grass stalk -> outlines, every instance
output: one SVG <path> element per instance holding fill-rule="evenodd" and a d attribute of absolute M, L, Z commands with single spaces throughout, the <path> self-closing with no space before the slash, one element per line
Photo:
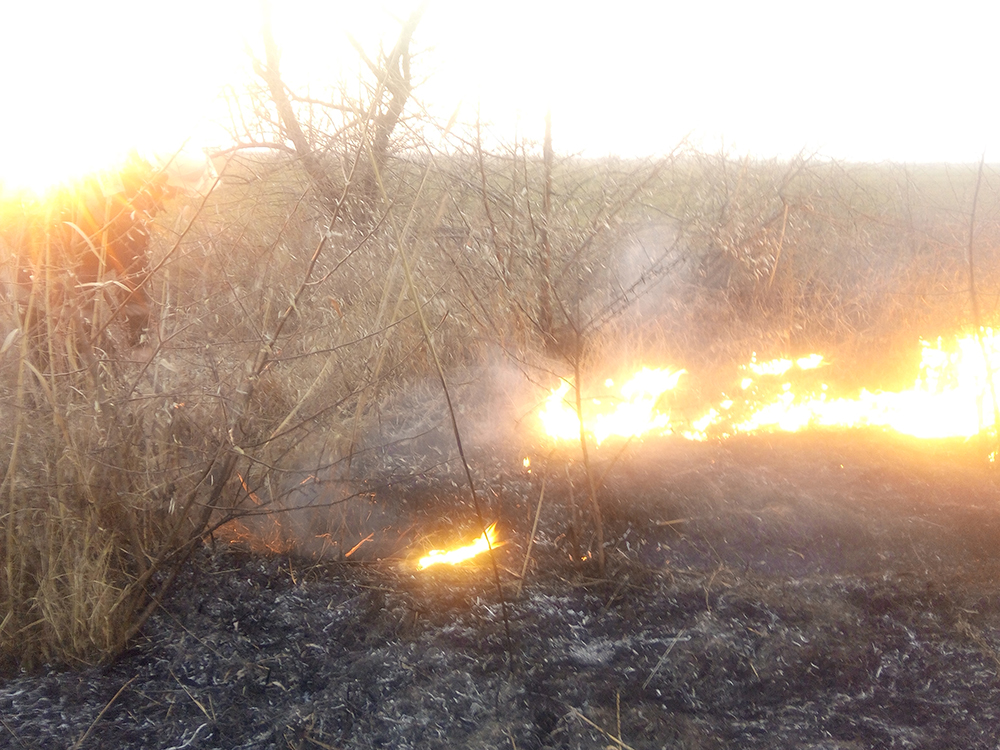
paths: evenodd
<path fill-rule="evenodd" d="M 597 558 L 599 575 L 603 577 L 605 573 L 604 531 L 602 513 L 597 494 L 596 484 L 589 456 L 588 443 L 582 405 L 582 374 L 580 364 L 579 345 L 577 354 L 574 358 L 574 373 L 575 403 L 579 426 L 579 439 L 583 463 L 588 484 L 588 495 L 590 500 L 593 517 L 595 536 L 595 542 L 597 546 Z"/>

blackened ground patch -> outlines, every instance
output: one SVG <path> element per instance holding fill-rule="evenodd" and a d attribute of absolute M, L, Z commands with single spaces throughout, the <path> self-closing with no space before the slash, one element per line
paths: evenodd
<path fill-rule="evenodd" d="M 595 458 L 607 520 L 608 572 L 600 579 L 586 555 L 593 538 L 585 524 L 571 535 L 572 501 L 587 520 L 584 482 L 571 453 L 533 461 L 533 474 L 525 474 L 517 450 L 477 457 L 476 466 L 489 521 L 499 517 L 503 546 L 496 550 L 511 635 L 485 558 L 458 569 L 416 570 L 411 561 L 429 546 L 477 535 L 477 520 L 453 464 L 422 472 L 412 485 L 388 468 L 370 467 L 375 502 L 393 506 L 408 535 L 390 532 L 395 545 L 364 546 L 346 563 L 252 554 L 236 546 L 205 547 L 132 649 L 113 666 L 15 677 L 0 684 L 0 746 L 39 748 L 70 747 L 94 724 L 82 748 L 495 748 L 605 748 L 620 740 L 632 748 L 996 748 L 1000 721 L 1000 602 L 996 595 L 1000 523 L 996 482 L 975 445 L 924 443 L 854 432 L 753 438 L 704 446 L 663 440 L 627 446 L 613 461 L 603 446 Z M 523 592 L 516 589 L 543 474 L 547 475 L 545 504 Z"/>

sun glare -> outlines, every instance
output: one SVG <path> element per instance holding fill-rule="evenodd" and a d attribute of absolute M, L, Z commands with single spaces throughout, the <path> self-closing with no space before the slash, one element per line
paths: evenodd
<path fill-rule="evenodd" d="M 17 74 L 5 76 L 4 116 L 0 118 L 0 193 L 22 189 L 40 193 L 50 186 L 119 165 L 132 149 L 149 156 L 153 151 L 172 153 L 186 143 L 198 149 L 206 144 L 210 118 L 214 118 L 218 94 L 224 85 L 234 83 L 246 59 L 240 42 L 250 20 L 258 17 L 254 6 L 247 5 L 238 13 L 232 3 L 206 4 L 179 0 L 166 15 L 159 6 L 120 2 L 59 4 L 57 14 L 49 4 L 8 4 L 0 13 L 0 66 Z"/>
<path fill-rule="evenodd" d="M 626 4 L 610 13 L 588 11 L 568 2 L 496 4 L 433 0 L 416 31 L 413 108 L 446 120 L 460 103 L 464 123 L 482 118 L 497 139 L 540 138 L 546 110 L 553 113 L 557 151 L 635 156 L 669 152 L 683 137 L 706 150 L 726 146 L 765 157 L 787 157 L 812 146 L 835 158 L 969 161 L 995 144 L 996 102 L 977 93 L 988 89 L 990 36 L 998 10 L 969 22 L 960 11 L 931 15 L 876 12 L 859 28 L 852 10 L 787 12 L 765 6 L 694 4 L 656 8 Z M 166 14 L 159 5 L 103 0 L 99 3 L 7 3 L 0 12 L 0 63 L 4 71 L 4 116 L 0 118 L 0 187 L 43 187 L 115 162 L 132 148 L 143 151 L 227 145 L 228 109 L 217 100 L 221 90 L 253 81 L 246 49 L 261 55 L 261 2 L 175 0 Z M 364 68 L 348 33 L 371 55 L 392 45 L 401 20 L 418 8 L 419 0 L 389 0 L 349 5 L 308 0 L 270 1 L 285 82 L 299 94 L 323 96 L 336 84 L 363 90 L 356 77 Z M 776 69 L 797 96 L 774 100 L 754 94 Z M 928 38 L 941 53 L 924 59 L 914 59 L 906 38 Z M 909 59 L 914 69 L 897 77 L 894 59 Z M 891 70 L 896 86 L 884 89 L 885 70 Z M 943 103 L 931 112 L 919 103 L 927 99 Z M 965 118 L 950 116 L 961 101 Z M 839 54 L 848 47 L 860 51 L 858 57 Z M 774 33 L 781 45 L 761 44 Z M 901 22 L 908 34 L 894 33 Z M 625 131 L 621 112 L 629 112 Z"/>
<path fill-rule="evenodd" d="M 0 179 L 0 192 L 26 189 L 38 195 L 44 193 L 49 187 L 74 180 L 123 161 L 126 153 L 115 143 L 100 143 L 98 138 L 91 138 L 89 150 L 82 150 L 66 143 L 51 146 L 41 151 L 27 147 L 18 153 L 6 154 Z"/>

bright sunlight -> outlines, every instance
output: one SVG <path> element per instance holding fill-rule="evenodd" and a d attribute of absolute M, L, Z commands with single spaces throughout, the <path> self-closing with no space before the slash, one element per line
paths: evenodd
<path fill-rule="evenodd" d="M 596 12 L 568 2 L 469 3 L 459 0 L 431 0 L 415 40 L 418 105 L 445 121 L 459 107 L 465 122 L 480 114 L 499 138 L 540 138 L 545 111 L 553 110 L 557 148 L 564 153 L 645 155 L 668 152 L 685 137 L 704 149 L 728 148 L 753 155 L 786 157 L 804 149 L 845 160 L 974 161 L 997 145 L 1000 101 L 980 94 L 992 89 L 991 32 L 998 26 L 1000 7 L 959 2 L 944 12 L 925 13 L 900 3 L 844 3 L 833 8 L 780 2 L 755 3 L 711 2 L 677 6 L 627 2 Z M 179 0 L 168 7 L 116 0 L 71 4 L 7 4 L 0 13 L 0 62 L 5 72 L 5 116 L 0 119 L 0 185 L 36 188 L 118 162 L 131 147 L 143 151 L 226 146 L 229 111 L 221 95 L 232 96 L 252 80 L 247 50 L 260 50 L 261 2 Z M 357 81 L 358 57 L 348 34 L 373 55 L 398 32 L 398 23 L 417 6 L 416 1 L 357 4 L 293 0 L 273 4 L 273 24 L 288 85 L 320 95 L 332 85 Z"/>

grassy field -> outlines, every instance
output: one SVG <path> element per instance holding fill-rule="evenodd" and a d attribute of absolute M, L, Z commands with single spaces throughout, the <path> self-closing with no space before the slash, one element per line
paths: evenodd
<path fill-rule="evenodd" d="M 9 228 L 44 207 L 4 206 L 3 274 L 9 282 L 28 261 L 36 279 L 28 297 L 4 286 L 0 364 L 0 509 L 0 670 L 8 672 L 50 662 L 91 663 L 120 653 L 164 595 L 186 559 L 208 538 L 254 532 L 282 548 L 304 538 L 318 540 L 307 551 L 342 556 L 354 524 L 362 453 L 374 451 L 388 408 L 441 374 L 459 382 L 471 368 L 513 368 L 540 388 L 574 372 L 582 386 L 607 363 L 672 363 L 710 375 L 759 352 L 768 357 L 824 351 L 844 384 L 877 388 L 896 383 L 921 339 L 996 323 L 1000 286 L 998 231 L 1000 174 L 995 166 L 855 165 L 812 159 L 764 161 L 679 148 L 665 158 L 636 161 L 547 156 L 536 143 L 481 147 L 476 130 L 449 130 L 437 150 L 418 146 L 413 124 L 397 129 L 387 157 L 373 160 L 372 192 L 357 189 L 358 140 L 350 132 L 322 151 L 330 181 L 323 192 L 300 155 L 239 151 L 225 159 L 221 182 L 209 198 L 181 201 L 159 217 L 146 287 L 154 303 L 153 323 L 140 347 L 129 347 L 114 322 L 114 304 L 97 293 L 73 292 L 65 270 L 46 262 L 46 232 L 18 239 Z M 277 523 L 291 499 L 309 507 L 293 521 Z"/>

